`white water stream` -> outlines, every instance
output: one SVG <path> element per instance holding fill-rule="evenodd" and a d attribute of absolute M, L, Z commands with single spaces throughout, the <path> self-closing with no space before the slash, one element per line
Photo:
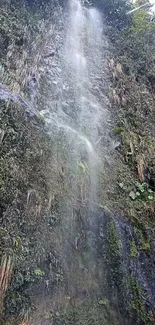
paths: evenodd
<path fill-rule="evenodd" d="M 44 103 L 44 109 L 41 113 L 49 124 L 49 131 L 63 135 L 67 138 L 68 146 L 73 154 L 70 159 L 70 163 L 74 166 L 75 170 L 78 161 L 82 161 L 82 163 L 87 165 L 89 172 L 89 196 L 86 203 L 95 202 L 97 199 L 98 177 L 99 162 L 100 160 L 100 145 L 107 137 L 108 101 L 102 89 L 105 77 L 105 73 L 103 69 L 105 56 L 104 49 L 108 45 L 103 36 L 102 23 L 102 18 L 99 12 L 94 8 L 85 8 L 79 0 L 69 0 L 69 13 L 65 19 L 64 34 L 57 37 L 57 42 L 60 49 L 54 58 L 45 59 L 44 71 L 46 75 L 44 78 L 43 86 L 46 97 Z M 46 51 L 50 53 L 53 49 L 49 39 Z M 74 181 L 74 191 L 78 190 L 75 185 L 77 181 L 75 176 Z M 86 201 L 81 196 L 81 202 Z M 102 152 L 105 148 L 103 145 Z"/>

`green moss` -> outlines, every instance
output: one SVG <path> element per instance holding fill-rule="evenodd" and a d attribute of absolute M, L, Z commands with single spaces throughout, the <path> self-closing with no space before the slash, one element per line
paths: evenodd
<path fill-rule="evenodd" d="M 132 296 L 130 304 L 133 311 L 134 316 L 135 316 L 137 321 L 136 323 L 140 325 L 144 324 L 145 325 L 146 325 L 152 324 L 151 318 L 149 312 L 146 307 L 145 302 L 143 297 L 144 295 L 143 291 L 141 287 L 133 276 L 131 276 L 129 280 L 130 287 L 132 294 Z"/>
<path fill-rule="evenodd" d="M 107 232 L 109 245 L 112 256 L 119 256 L 120 254 L 120 241 L 119 241 L 115 226 L 113 221 L 111 221 L 108 226 L 108 230 Z"/>
<path fill-rule="evenodd" d="M 130 255 L 133 259 L 134 258 L 136 257 L 138 253 L 136 244 L 134 240 L 134 239 L 130 241 Z"/>
<path fill-rule="evenodd" d="M 112 130 L 115 135 L 120 135 L 123 131 L 124 133 L 124 129 L 121 127 L 116 127 Z"/>
<path fill-rule="evenodd" d="M 140 246 L 141 250 L 145 252 L 150 253 L 151 248 L 150 245 L 151 241 L 151 237 L 147 234 L 142 232 L 141 230 L 140 232 Z"/>
<path fill-rule="evenodd" d="M 122 282 L 121 275 L 122 277 L 121 266 L 121 243 L 118 237 L 118 235 L 113 221 L 110 221 L 108 225 L 107 234 L 107 261 L 108 275 L 108 279 L 109 285 L 114 286 L 118 288 L 121 286 Z"/>

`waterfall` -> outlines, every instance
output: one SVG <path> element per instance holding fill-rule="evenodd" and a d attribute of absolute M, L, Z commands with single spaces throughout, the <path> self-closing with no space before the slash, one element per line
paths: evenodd
<path fill-rule="evenodd" d="M 78 0 L 70 0 L 66 13 L 57 14 L 57 31 L 54 32 L 55 38 L 51 36 L 53 31 L 49 32 L 43 65 L 41 69 L 42 76 L 38 93 L 40 93 L 40 113 L 45 120 L 47 129 L 53 141 L 53 154 L 57 168 L 63 170 L 62 175 L 64 183 L 63 194 L 59 203 L 58 211 L 61 220 L 60 224 L 52 233 L 55 249 L 61 257 L 65 280 L 59 294 L 59 305 L 62 300 L 63 294 L 73 297 L 77 295 L 81 295 L 84 290 L 97 290 L 96 270 L 97 270 L 95 242 L 96 230 L 95 212 L 91 212 L 99 205 L 98 198 L 99 176 L 100 166 L 108 154 L 109 148 L 108 123 L 109 115 L 109 103 L 105 93 L 108 86 L 107 77 L 105 68 L 106 52 L 108 45 L 103 33 L 103 20 L 98 10 L 92 7 L 87 8 Z M 51 187 L 50 200 L 53 195 L 53 187 Z M 49 54 L 54 52 L 54 56 Z"/>
<path fill-rule="evenodd" d="M 154 99 L 153 88 L 154 76 L 150 69 L 152 63 L 150 55 L 145 71 L 139 72 L 146 60 L 138 52 L 138 44 L 141 50 L 145 35 L 149 37 L 147 44 L 144 48 L 144 54 L 151 52 L 150 38 L 153 32 L 153 25 L 147 24 L 145 31 L 140 29 L 142 24 L 146 25 L 147 13 L 143 11 L 141 16 L 135 16 L 122 26 L 129 32 L 121 33 L 120 24 L 131 11 L 126 14 L 127 1 L 111 1 L 109 6 L 108 0 L 90 3 L 86 0 L 49 1 L 35 0 L 10 1 L 5 0 L 0 17 L 2 24 L 0 41 L 2 48 L 0 71 L 2 78 L 0 85 L 0 145 L 1 149 L 0 166 L 0 213 L 1 217 L 0 234 L 1 253 L 0 272 L 0 311 L 2 318 L 1 324 L 42 325 L 109 325 L 154 324 L 155 318 L 155 222 L 154 218 L 155 188 L 155 180 L 153 142 L 154 121 L 153 110 Z M 106 36 L 115 43 L 109 46 Z M 117 49 L 120 43 L 123 49 Z M 131 52 L 132 40 L 134 46 Z M 137 62 L 132 59 L 137 57 Z"/>
<path fill-rule="evenodd" d="M 70 162 L 74 170 L 73 172 L 75 197 L 77 194 L 77 177 L 76 173 L 77 167 L 77 162 L 88 174 L 89 183 L 88 196 L 84 192 L 80 200 L 86 203 L 95 203 L 97 199 L 98 177 L 98 171 L 100 160 L 100 139 L 103 145 L 103 138 L 107 142 L 107 122 L 109 114 L 108 109 L 109 103 L 102 89 L 103 81 L 105 77 L 103 66 L 105 58 L 104 48 L 107 44 L 103 37 L 103 33 L 102 18 L 99 12 L 94 8 L 85 8 L 79 0 L 69 0 L 69 14 L 67 15 L 64 28 L 65 32 L 58 42 L 61 43 L 59 53 L 56 57 L 45 60 L 45 69 L 48 74 L 48 89 L 49 95 L 45 105 L 46 109 L 41 110 L 41 114 L 45 117 L 46 121 L 50 125 L 49 129 L 66 137 L 68 148 L 70 152 Z M 52 51 L 52 45 L 50 51 L 50 41 L 49 39 L 48 52 Z M 107 145 L 102 147 L 102 152 L 107 149 Z M 44 79 L 44 88 L 47 83 L 47 79 Z M 73 183 L 72 185 L 72 194 L 73 192 Z M 45 91 L 47 96 L 47 88 Z M 86 183 L 82 186 L 86 187 Z"/>

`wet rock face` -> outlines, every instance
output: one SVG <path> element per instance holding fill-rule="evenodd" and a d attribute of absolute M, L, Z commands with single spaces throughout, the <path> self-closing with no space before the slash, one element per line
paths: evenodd
<path fill-rule="evenodd" d="M 136 299 L 134 296 L 135 294 L 134 290 L 136 286 L 137 300 L 141 298 L 141 308 L 144 312 L 144 305 L 142 309 L 142 300 L 146 308 L 146 312 L 151 310 L 150 317 L 153 322 L 153 316 L 155 312 L 154 305 L 155 307 L 155 274 L 154 272 L 155 254 L 154 250 L 155 246 L 155 241 L 154 234 L 148 229 L 140 225 L 134 225 L 119 219 L 116 227 L 118 230 L 121 237 L 122 247 L 122 260 L 123 264 L 124 276 L 130 278 L 131 291 L 130 289 L 129 294 L 130 299 Z M 140 317 L 140 310 L 136 309 L 137 317 Z M 145 323 L 145 315 L 142 316 L 141 322 Z M 141 297 L 139 296 L 141 292 Z"/>
<path fill-rule="evenodd" d="M 1 101 L 5 101 L 6 103 L 10 100 L 14 103 L 18 105 L 21 105 L 22 109 L 24 108 L 25 114 L 26 115 L 30 117 L 34 117 L 39 118 L 39 114 L 37 110 L 35 108 L 33 104 L 34 99 L 35 95 L 35 92 L 33 88 L 30 98 L 31 97 L 30 101 L 28 101 L 22 97 L 18 94 L 14 93 L 16 92 L 11 92 L 7 86 L 3 84 L 0 83 L 0 99 Z M 34 81 L 33 82 L 34 84 Z"/>
<path fill-rule="evenodd" d="M 97 241 L 99 255 L 103 263 L 103 267 L 105 279 L 102 284 L 104 290 L 112 303 L 117 305 L 120 314 L 122 314 L 129 319 L 129 324 L 134 321 L 137 324 L 154 324 L 154 317 L 155 309 L 154 311 L 155 299 L 155 275 L 154 271 L 155 255 L 154 251 L 155 245 L 155 239 L 150 230 L 146 229 L 141 225 L 136 225 L 119 217 L 113 218 L 105 213 L 101 212 L 102 216 L 100 218 L 98 232 L 99 230 L 99 235 Z"/>

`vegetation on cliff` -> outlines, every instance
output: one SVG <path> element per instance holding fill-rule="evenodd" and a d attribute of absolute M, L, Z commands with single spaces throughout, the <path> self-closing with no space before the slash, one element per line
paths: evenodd
<path fill-rule="evenodd" d="M 149 223 L 154 223 L 155 184 L 154 147 L 154 116 L 155 95 L 154 91 L 155 81 L 155 75 L 154 71 L 155 67 L 154 55 L 155 37 L 154 38 L 155 23 L 151 15 L 144 7 L 130 14 L 130 21 L 121 29 L 110 26 L 107 31 L 111 41 L 111 48 L 113 52 L 113 56 L 109 59 L 108 66 L 110 70 L 111 85 L 110 89 L 111 111 L 114 121 L 112 133 L 119 142 L 117 147 L 116 162 L 116 166 L 114 167 L 115 181 L 117 185 L 111 198 L 114 205 L 119 203 L 126 215 L 133 216 L 143 219 L 144 215 L 144 222 Z M 122 14 L 122 21 L 126 14 Z M 135 6 L 140 4 L 136 1 Z M 116 19 L 114 14 L 113 19 Z"/>
<path fill-rule="evenodd" d="M 65 224 L 59 210 L 61 203 L 67 201 L 67 193 L 71 176 L 68 171 L 67 149 L 61 136 L 52 138 L 48 135 L 43 118 L 27 109 L 27 103 L 1 99 L 0 126 L 0 143 L 1 147 L 0 168 L 0 210 L 1 218 L 0 239 L 1 243 L 0 300 L 0 308 L 4 324 L 18 324 L 27 319 L 33 310 L 35 314 L 37 297 L 44 291 L 47 296 L 57 286 L 65 287 L 65 293 L 60 300 L 53 294 L 56 311 L 44 310 L 41 315 L 45 324 L 54 324 L 115 324 L 116 316 L 119 324 L 124 324 L 122 317 L 129 318 L 129 324 L 133 323 L 143 325 L 154 324 L 154 314 L 153 299 L 154 291 L 153 280 L 154 259 L 155 205 L 155 149 L 154 144 L 155 120 L 155 21 L 145 7 L 130 14 L 126 14 L 134 7 L 126 0 L 99 0 L 94 2 L 103 13 L 103 20 L 106 25 L 105 29 L 109 42 L 109 55 L 107 66 L 110 82 L 109 96 L 111 104 L 111 127 L 110 136 L 117 144 L 111 158 L 112 164 L 108 162 L 101 167 L 100 176 L 100 189 L 98 205 L 105 209 L 95 210 L 96 224 L 92 230 L 87 227 L 88 212 L 85 206 L 87 187 L 87 166 L 81 161 L 77 163 L 78 167 L 79 187 L 82 193 L 82 202 L 72 209 L 76 221 L 73 239 L 69 239 L 68 249 L 74 254 L 69 273 L 76 289 L 71 291 L 71 295 L 67 294 L 67 281 L 63 282 L 66 275 L 61 262 L 63 252 L 59 255 L 56 250 L 61 240 L 60 230 Z M 39 83 L 40 74 L 39 67 L 45 54 L 43 50 L 47 41 L 45 37 L 51 22 L 56 23 L 53 13 L 55 8 L 66 3 L 34 1 L 15 1 L 3 0 L 2 9 L 0 16 L 0 48 L 0 72 L 1 82 L 9 87 L 10 91 L 19 95 L 26 101 L 31 98 L 31 86 Z M 88 265 L 90 241 L 97 250 L 98 277 L 102 285 L 99 289 L 84 265 Z M 77 259 L 86 273 L 82 281 L 82 287 L 77 288 L 76 267 Z M 56 158 L 54 154 L 54 141 L 57 141 L 58 150 L 62 153 Z M 135 7 L 141 5 L 142 1 L 136 1 Z M 65 305 L 65 312 L 60 308 Z M 38 102 L 39 109 L 43 103 Z M 92 303 L 91 293 L 94 298 Z"/>

